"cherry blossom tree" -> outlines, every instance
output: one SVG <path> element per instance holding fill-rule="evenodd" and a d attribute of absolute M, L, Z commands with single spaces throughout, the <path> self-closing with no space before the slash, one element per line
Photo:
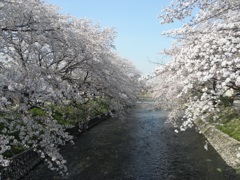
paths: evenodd
<path fill-rule="evenodd" d="M 159 102 L 160 107 L 171 110 L 170 117 L 170 121 L 178 125 L 180 119 L 181 130 L 185 130 L 188 127 L 192 127 L 194 122 L 198 120 L 205 121 L 209 115 L 218 113 L 219 109 L 223 103 L 222 99 L 229 90 L 236 92 L 240 90 L 240 61 L 239 57 L 240 47 L 240 2 L 236 0 L 191 0 L 187 1 L 179 0 L 163 10 L 163 14 L 159 16 L 162 20 L 162 23 L 171 23 L 176 19 L 181 20 L 192 15 L 194 9 L 198 9 L 197 14 L 192 16 L 189 22 L 179 29 L 167 31 L 164 34 L 175 38 L 172 48 L 163 52 L 165 54 L 170 56 L 172 60 L 166 64 L 159 67 L 155 70 L 156 80 L 155 85 L 152 90 L 154 96 Z M 213 117 L 217 119 L 217 114 Z M 234 99 L 234 93 L 231 95 Z"/>
<path fill-rule="evenodd" d="M 68 141 L 72 141 L 72 136 L 64 131 L 67 127 L 58 123 L 58 121 L 54 118 L 51 106 L 62 104 L 74 104 L 83 103 L 88 99 L 97 97 L 109 104 L 110 109 L 114 109 L 121 115 L 126 105 L 132 105 L 136 100 L 136 94 L 141 86 L 139 82 L 139 73 L 131 63 L 127 60 L 118 56 L 114 51 L 113 46 L 115 35 L 113 29 L 102 29 L 98 26 L 93 24 L 90 20 L 73 18 L 69 16 L 65 16 L 58 13 L 58 8 L 47 4 L 39 0 L 14 1 L 10 0 L 3 0 L 0 5 L 0 12 L 1 16 L 0 25 L 0 99 L 0 165 L 5 166 L 9 165 L 9 161 L 4 155 L 5 152 L 11 150 L 13 147 L 20 146 L 25 149 L 31 147 L 41 155 L 47 162 L 50 168 L 58 171 L 62 174 L 67 171 L 65 164 L 66 162 L 59 152 L 59 145 L 63 145 Z M 36 116 L 31 113 L 31 109 L 36 107 L 43 111 L 43 116 L 40 115 Z"/>

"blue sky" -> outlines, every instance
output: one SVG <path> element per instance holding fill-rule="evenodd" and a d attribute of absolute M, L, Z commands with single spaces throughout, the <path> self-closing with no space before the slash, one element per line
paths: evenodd
<path fill-rule="evenodd" d="M 165 48 L 170 48 L 171 40 L 161 35 L 163 31 L 181 26 L 180 23 L 161 25 L 160 20 L 156 18 L 161 12 L 163 6 L 167 6 L 171 0 L 95 0 L 44 0 L 48 3 L 58 5 L 61 9 L 59 13 L 66 14 L 80 18 L 84 18 L 91 19 L 94 23 L 99 24 L 102 28 L 109 27 L 114 27 L 117 33 L 117 36 L 115 42 L 116 50 L 119 55 L 130 60 L 144 75 L 150 74 L 157 65 L 149 62 L 149 60 L 157 62 L 165 59 L 166 62 L 166 57 L 162 57 L 159 53 Z"/>

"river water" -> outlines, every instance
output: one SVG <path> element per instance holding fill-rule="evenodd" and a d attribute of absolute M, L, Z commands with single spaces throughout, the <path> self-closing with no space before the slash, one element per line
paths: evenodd
<path fill-rule="evenodd" d="M 240 179 L 234 172 L 221 158 L 213 148 L 209 144 L 208 151 L 204 149 L 206 139 L 200 134 L 193 129 L 188 130 L 177 134 L 172 126 L 165 123 L 166 117 L 166 113 L 160 110 L 152 111 L 153 103 L 143 102 L 136 105 L 128 114 L 126 120 L 120 120 L 115 118 L 111 118 L 101 123 L 87 132 L 83 134 L 75 141 L 75 145 L 69 144 L 62 148 L 62 153 L 68 162 L 67 166 L 69 170 L 69 175 L 64 178 L 51 171 L 43 164 L 34 169 L 25 179 L 45 180 L 56 179 L 67 179 L 76 180 L 81 179 L 85 180 L 90 179 L 114 179 L 132 179 L 155 180 L 153 179 L 166 180 L 178 179 L 181 180 L 229 180 Z"/>

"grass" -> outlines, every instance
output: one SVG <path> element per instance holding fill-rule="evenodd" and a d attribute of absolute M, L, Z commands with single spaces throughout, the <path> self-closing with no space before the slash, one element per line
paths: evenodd
<path fill-rule="evenodd" d="M 109 109 L 108 105 L 98 99 L 93 99 L 95 100 L 90 100 L 83 104 L 68 105 L 52 106 L 53 118 L 58 121 L 59 124 L 64 125 L 73 125 L 82 121 L 86 121 L 86 119 L 90 119 L 101 114 L 106 113 Z"/>
<path fill-rule="evenodd" d="M 223 108 L 222 108 L 220 113 L 218 115 L 219 118 L 216 121 L 215 119 L 215 123 L 210 117 L 210 122 L 216 124 L 216 128 L 227 134 L 231 137 L 239 141 L 240 141 L 240 114 L 238 111 L 231 107 L 225 107 Z"/>
<path fill-rule="evenodd" d="M 109 110 L 109 106 L 100 99 L 96 98 L 97 99 L 93 99 L 89 100 L 82 104 L 78 103 L 74 104 L 60 105 L 52 105 L 50 104 L 48 108 L 52 111 L 52 116 L 59 124 L 64 125 L 73 125 L 82 121 L 85 121 L 86 119 L 90 119 L 101 114 L 105 113 Z M 35 107 L 29 110 L 33 117 L 42 117 L 47 116 L 47 113 L 40 107 Z"/>
<path fill-rule="evenodd" d="M 109 111 L 109 107 L 107 103 L 103 102 L 101 98 L 97 98 L 93 99 L 88 99 L 85 103 L 81 104 L 79 103 L 63 105 L 58 105 L 48 104 L 47 107 L 34 107 L 30 109 L 29 110 L 30 115 L 31 113 L 32 118 L 43 118 L 48 116 L 48 112 L 46 111 L 51 111 L 51 115 L 53 119 L 54 119 L 60 124 L 65 126 L 68 125 L 74 125 L 77 123 L 83 122 L 87 120 Z M 23 151 L 25 149 L 21 146 L 19 145 L 12 145 L 10 150 L 8 150 L 4 153 L 3 154 L 4 156 L 9 158 Z M 0 118 L 7 119 L 9 118 L 8 115 L 3 112 L 0 112 Z M 17 139 L 19 140 L 19 135 L 18 137 L 19 132 L 15 132 L 7 135 L 11 135 L 13 136 Z M 1 134 L 4 128 L 5 128 L 5 124 L 4 123 L 0 123 L 0 132 Z M 16 117 L 20 115 L 19 113 L 14 111 L 10 113 L 16 115 L 13 117 Z M 12 117 L 8 120 L 13 120 Z"/>
<path fill-rule="evenodd" d="M 217 128 L 223 132 L 227 134 L 237 140 L 240 141 L 240 119 L 236 120 L 232 120 L 228 122 L 223 124 L 224 125 L 217 125 Z"/>

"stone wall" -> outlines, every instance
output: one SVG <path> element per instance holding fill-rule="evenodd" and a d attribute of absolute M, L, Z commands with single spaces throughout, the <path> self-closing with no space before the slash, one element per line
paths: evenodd
<path fill-rule="evenodd" d="M 0 179 L 5 180 L 5 179 L 9 179 L 13 180 L 18 179 L 22 177 L 28 172 L 40 163 L 42 160 L 38 154 L 36 154 L 38 153 L 32 150 L 34 149 L 29 149 L 13 157 L 10 164 L 8 167 L 1 168 L 1 175 Z"/>
<path fill-rule="evenodd" d="M 11 162 L 9 166 L 7 167 L 1 167 L 0 165 L 0 180 L 10 179 L 12 180 L 16 180 L 21 178 L 25 175 L 40 163 L 42 162 L 42 160 L 38 154 L 37 152 L 33 151 L 33 149 L 29 149 L 11 158 Z M 102 121 L 105 120 L 110 117 L 110 114 L 104 114 L 96 117 L 87 122 L 83 125 L 80 126 L 78 125 L 72 128 L 66 130 L 68 132 L 75 137 L 79 136 L 82 133 L 93 127 Z"/>
<path fill-rule="evenodd" d="M 91 119 L 91 120 L 83 124 L 80 124 L 82 125 L 77 124 L 72 128 L 65 130 L 70 134 L 75 137 L 80 135 L 82 133 L 88 130 L 96 125 L 102 121 L 107 119 L 111 117 L 109 113 L 105 114 L 103 114 Z"/>
<path fill-rule="evenodd" d="M 208 123 L 203 123 L 197 122 L 199 123 L 196 123 L 203 135 L 206 137 L 209 142 L 215 149 L 220 155 L 227 164 L 235 169 L 240 169 L 240 142 L 234 139 L 229 136 Z"/>

